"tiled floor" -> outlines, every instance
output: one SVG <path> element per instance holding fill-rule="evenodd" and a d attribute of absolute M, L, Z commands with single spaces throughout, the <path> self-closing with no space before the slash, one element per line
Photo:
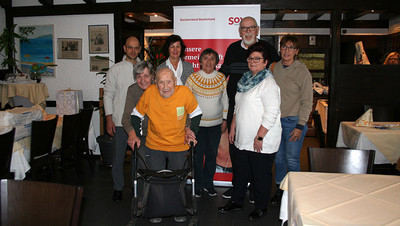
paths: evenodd
<path fill-rule="evenodd" d="M 85 171 L 76 173 L 74 172 L 69 173 L 68 184 L 80 185 L 84 186 L 84 196 L 81 208 L 80 225 L 85 226 L 117 226 L 128 225 L 131 218 L 131 201 L 132 193 L 130 184 L 126 184 L 123 190 L 123 200 L 118 203 L 114 202 L 111 197 L 113 192 L 112 184 L 111 169 L 107 168 L 101 168 L 98 166 L 99 162 L 97 160 L 94 169 L 90 171 L 89 167 L 85 167 Z M 279 208 L 270 206 L 267 215 L 262 217 L 259 221 L 251 222 L 248 219 L 248 215 L 253 209 L 252 204 L 246 202 L 243 211 L 226 214 L 222 214 L 217 211 L 217 208 L 225 204 L 227 200 L 222 197 L 222 193 L 228 188 L 220 187 L 215 187 L 218 193 L 218 197 L 210 197 L 205 193 L 198 200 L 198 211 L 199 225 L 223 226 L 240 225 L 281 225 L 279 218 Z M 189 225 L 189 221 L 182 223 L 175 223 L 172 216 L 168 218 L 164 218 L 162 222 L 158 224 L 152 224 L 147 219 L 139 218 L 136 225 Z M 304 144 L 305 147 L 318 145 L 316 138 L 307 137 Z M 302 150 L 301 163 L 303 169 L 308 170 L 306 151 Z M 129 181 L 130 162 L 126 160 L 125 173 L 125 181 Z"/>

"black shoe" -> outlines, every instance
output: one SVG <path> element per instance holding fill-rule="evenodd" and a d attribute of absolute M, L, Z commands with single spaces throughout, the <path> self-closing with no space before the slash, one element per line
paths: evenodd
<path fill-rule="evenodd" d="M 204 189 L 208 194 L 208 195 L 212 197 L 217 196 L 217 193 L 215 189 L 213 188 L 215 187 L 213 187 L 206 189 L 205 187 Z"/>
<path fill-rule="evenodd" d="M 232 212 L 239 211 L 243 209 L 243 207 L 234 203 L 230 201 L 231 202 L 228 202 L 225 206 L 221 207 L 218 208 L 219 212 L 223 213 L 227 213 Z"/>
<path fill-rule="evenodd" d="M 262 217 L 265 212 L 267 212 L 267 209 L 256 209 L 258 208 L 255 209 L 251 212 L 249 216 L 249 220 L 252 221 L 257 220 Z"/>
<path fill-rule="evenodd" d="M 114 201 L 118 202 L 122 200 L 122 191 L 120 191 L 114 190 L 113 196 L 112 197 Z"/>
<path fill-rule="evenodd" d="M 276 207 L 280 206 L 283 193 L 283 189 L 282 191 L 279 187 L 279 185 L 277 185 L 277 190 L 276 190 L 274 195 L 271 199 L 271 205 Z"/>
<path fill-rule="evenodd" d="M 233 187 L 230 188 L 226 191 L 223 193 L 222 197 L 228 199 L 230 199 L 232 195 L 233 191 Z"/>
<path fill-rule="evenodd" d="M 195 190 L 195 196 L 196 198 L 200 198 L 201 196 L 202 190 Z"/>

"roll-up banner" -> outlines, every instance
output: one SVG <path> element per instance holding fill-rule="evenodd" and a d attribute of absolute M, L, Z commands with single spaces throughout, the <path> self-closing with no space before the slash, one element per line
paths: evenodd
<path fill-rule="evenodd" d="M 200 69 L 199 58 L 202 51 L 208 48 L 214 49 L 219 55 L 219 62 L 216 69 L 220 68 L 224 60 L 224 56 L 227 48 L 231 43 L 240 39 L 239 30 L 239 24 L 242 18 L 249 16 L 254 17 L 259 26 L 261 9 L 260 5 L 205 5 L 203 6 L 174 6 L 174 33 L 182 37 L 186 46 L 186 51 L 184 60 L 192 63 L 194 70 L 199 71 Z M 214 179 L 216 185 L 230 185 L 232 177 L 232 167 L 229 156 L 229 145 L 226 131 L 221 137 L 217 159 L 217 170 Z"/>

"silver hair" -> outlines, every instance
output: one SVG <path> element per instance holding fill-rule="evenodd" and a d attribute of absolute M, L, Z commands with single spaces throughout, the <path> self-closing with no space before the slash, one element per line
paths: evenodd
<path fill-rule="evenodd" d="M 154 71 L 153 67 L 151 63 L 147 61 L 140 61 L 135 64 L 133 70 L 134 78 L 136 81 L 137 76 L 143 73 L 145 68 L 149 68 L 147 69 L 149 70 L 151 75 L 154 75 Z"/>

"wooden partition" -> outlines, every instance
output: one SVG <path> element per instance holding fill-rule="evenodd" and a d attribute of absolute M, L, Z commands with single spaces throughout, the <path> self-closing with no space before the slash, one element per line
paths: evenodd
<path fill-rule="evenodd" d="M 337 135 L 339 127 L 341 121 L 356 121 L 364 112 L 364 104 L 375 105 L 381 105 L 392 106 L 396 108 L 396 120 L 400 122 L 400 66 L 378 65 L 340 65 L 336 77 L 335 90 L 334 95 L 330 94 L 329 101 L 328 126 L 328 146 L 332 147 L 336 146 Z"/>

